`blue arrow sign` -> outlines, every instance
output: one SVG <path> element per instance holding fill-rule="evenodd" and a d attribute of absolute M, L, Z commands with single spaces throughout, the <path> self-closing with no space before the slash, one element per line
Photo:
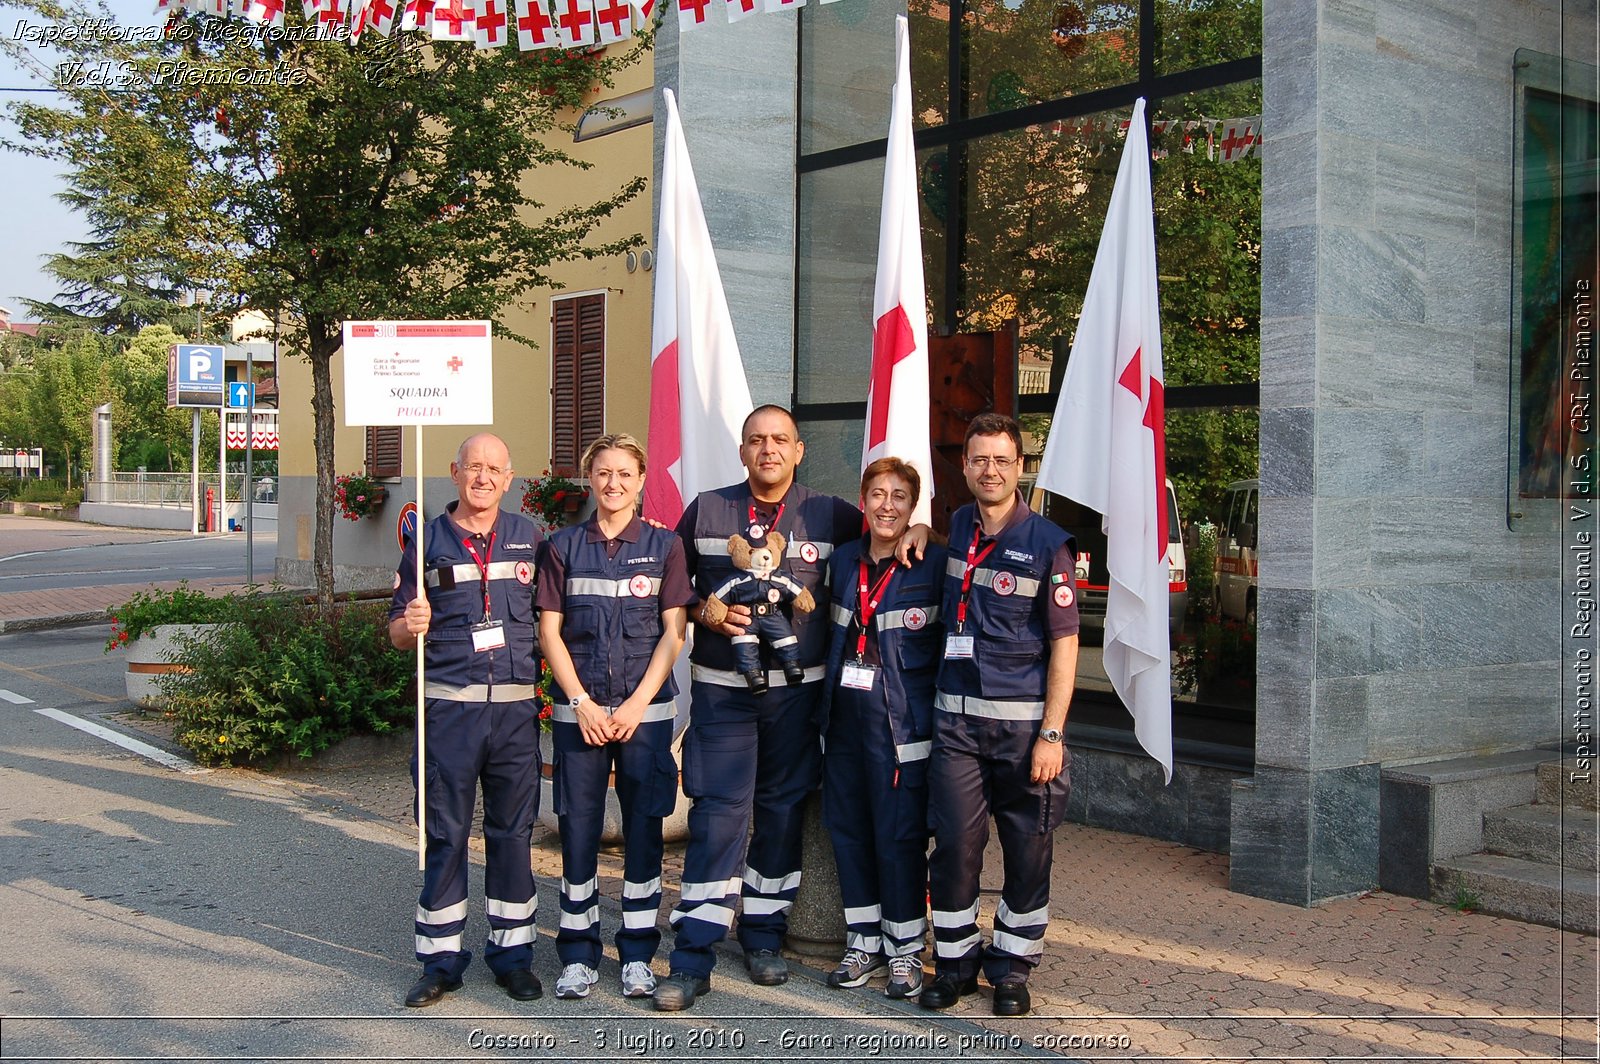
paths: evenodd
<path fill-rule="evenodd" d="M 235 409 L 247 408 L 252 405 L 254 388 L 254 384 L 250 382 L 233 382 L 228 385 L 228 404 L 230 408 Z"/>

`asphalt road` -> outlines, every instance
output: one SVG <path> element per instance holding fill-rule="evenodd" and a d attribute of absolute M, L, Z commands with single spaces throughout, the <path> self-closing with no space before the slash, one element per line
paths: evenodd
<path fill-rule="evenodd" d="M 219 579 L 243 582 L 246 577 L 246 545 L 244 535 L 191 537 L 186 534 L 166 535 L 116 530 L 84 531 L 74 538 L 72 525 L 50 530 L 48 541 L 39 533 L 8 530 L 0 540 L 0 593 L 118 585 L 142 586 L 152 581 L 184 579 Z M 256 534 L 253 547 L 254 575 L 258 583 L 270 581 L 276 545 L 275 534 Z M 76 537 L 85 545 L 72 545 Z"/>
<path fill-rule="evenodd" d="M 431 1010 L 407 1010 L 400 999 L 417 972 L 409 924 L 419 882 L 410 832 L 319 796 L 306 782 L 245 771 L 171 767 L 81 730 L 73 721 L 114 728 L 122 709 L 120 660 L 101 655 L 106 625 L 0 635 L 0 899 L 6 943 L 0 951 L 0 1060 L 694 1060 L 990 1060 L 1047 1055 L 966 1023 L 891 1004 L 875 992 L 834 992 L 802 974 L 780 988 L 752 987 L 735 958 L 722 958 L 712 994 L 687 1013 L 664 1015 L 616 993 L 616 961 L 603 964 L 601 987 L 585 1002 L 554 1001 L 556 884 L 542 882 L 535 969 L 546 981 L 547 997 L 534 1003 L 513 1003 L 475 962 L 462 989 Z M 481 867 L 474 865 L 467 941 L 483 941 Z M 620 914 L 603 908 L 608 942 Z"/>

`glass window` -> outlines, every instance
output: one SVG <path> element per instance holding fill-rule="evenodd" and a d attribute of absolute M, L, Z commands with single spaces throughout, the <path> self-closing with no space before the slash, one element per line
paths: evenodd
<path fill-rule="evenodd" d="M 859 499 L 861 459 L 865 423 L 859 418 L 840 420 L 801 419 L 800 423 L 801 437 L 805 444 L 805 454 L 798 477 L 808 488 L 832 494 L 853 503 Z"/>
<path fill-rule="evenodd" d="M 1262 52 L 1262 8 L 1260 0 L 1156 0 L 1155 20 L 1156 24 L 1155 71 L 1157 75 L 1172 74 L 1258 54 Z"/>
<path fill-rule="evenodd" d="M 801 103 L 800 148 L 802 155 L 886 138 L 895 57 L 894 16 L 905 11 L 905 5 L 894 0 L 852 0 L 848 3 L 809 6 L 801 11 Z M 923 0 L 912 0 L 908 17 L 912 51 L 913 120 L 916 127 L 941 124 L 948 119 L 948 7 Z"/>
<path fill-rule="evenodd" d="M 963 61 L 966 90 L 966 117 L 1007 111 L 1026 106 L 1138 80 L 1138 4 L 1082 0 L 971 0 L 963 10 Z"/>

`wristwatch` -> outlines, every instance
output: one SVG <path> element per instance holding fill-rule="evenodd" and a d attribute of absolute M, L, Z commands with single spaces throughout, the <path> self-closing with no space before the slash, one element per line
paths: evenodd
<path fill-rule="evenodd" d="M 1058 744 L 1062 742 L 1063 734 L 1060 729 L 1052 728 L 1047 728 L 1041 730 L 1038 736 L 1039 739 L 1047 743 Z"/>

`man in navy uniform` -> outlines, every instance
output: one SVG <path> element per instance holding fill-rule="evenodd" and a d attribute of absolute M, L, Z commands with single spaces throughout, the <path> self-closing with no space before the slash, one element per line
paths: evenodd
<path fill-rule="evenodd" d="M 936 975 L 919 998 L 923 1007 L 944 1010 L 975 990 L 979 968 L 994 988 L 993 1013 L 1007 1016 L 1024 1015 L 1031 1007 L 1026 979 L 1039 962 L 1047 923 L 1054 831 L 1065 815 L 1069 784 L 1063 734 L 1074 684 L 1079 645 L 1072 537 L 1030 510 L 1017 488 L 1021 472 L 1021 432 L 1016 420 L 987 413 L 969 423 L 964 449 L 965 478 L 976 501 L 953 513 L 942 610 L 947 631 L 938 683 L 929 790 L 935 848 L 930 861 L 931 907 L 935 933 Z M 979 880 L 992 812 L 1003 854 L 1004 880 L 990 944 L 985 947 L 978 926 Z"/>
<path fill-rule="evenodd" d="M 467 909 L 468 842 L 479 781 L 484 792 L 485 902 L 490 931 L 484 959 L 510 997 L 528 1001 L 542 996 L 540 980 L 530 971 L 536 902 L 529 847 L 536 811 L 539 758 L 534 574 L 542 534 L 528 518 L 498 509 L 513 476 L 507 445 L 493 434 L 479 434 L 464 440 L 450 469 L 459 495 L 424 531 L 426 594 L 417 595 L 415 540 L 408 541 L 396 574 L 389 633 L 397 649 L 412 650 L 425 632 L 426 766 L 413 765 L 413 776 L 426 807 L 426 870 L 415 918 L 416 953 L 424 972 L 405 997 L 407 1007 L 428 1007 L 459 986 L 473 954 L 461 948 Z"/>
<path fill-rule="evenodd" d="M 759 542 L 774 528 L 788 541 L 783 571 L 815 596 L 816 610 L 793 616 L 803 682 L 790 686 L 765 647 L 762 651 L 770 691 L 757 696 L 739 671 L 732 640 L 745 635 L 752 623 L 749 606 L 730 606 L 728 618 L 714 628 L 698 616 L 691 662 L 691 713 L 683 753 L 684 791 L 692 800 L 680 902 L 670 918 L 676 934 L 669 975 L 655 990 L 657 1010 L 680 1011 L 709 991 L 715 945 L 725 937 L 743 895 L 738 934 L 752 982 L 777 985 L 788 979 L 787 963 L 779 952 L 799 880 L 804 797 L 817 787 L 820 769 L 817 705 L 828 643 L 827 563 L 835 546 L 860 537 L 863 517 L 855 506 L 794 482 L 804 451 L 793 416 L 782 407 L 767 405 L 752 411 L 742 427 L 741 459 L 749 474 L 745 482 L 700 494 L 686 509 L 676 529 L 702 599 L 736 574 L 727 541 L 737 533 Z"/>

